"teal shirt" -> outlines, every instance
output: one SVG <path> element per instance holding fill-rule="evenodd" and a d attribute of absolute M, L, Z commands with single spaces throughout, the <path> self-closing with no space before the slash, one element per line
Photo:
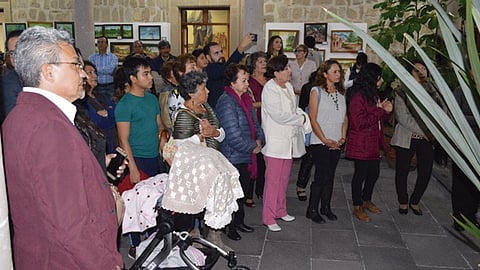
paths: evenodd
<path fill-rule="evenodd" d="M 159 149 L 157 117 L 160 113 L 159 103 L 153 94 L 146 92 L 144 97 L 140 97 L 127 93 L 119 102 L 115 109 L 115 116 L 116 122 L 130 122 L 130 132 L 129 141 L 134 157 L 147 158 L 154 158 L 159 156 Z"/>

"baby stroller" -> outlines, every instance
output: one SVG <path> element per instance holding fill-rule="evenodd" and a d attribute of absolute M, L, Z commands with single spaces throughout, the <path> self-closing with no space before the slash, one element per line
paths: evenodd
<path fill-rule="evenodd" d="M 230 223 L 232 213 L 238 209 L 236 202 L 237 198 L 244 197 L 238 177 L 238 172 L 219 151 L 188 142 L 184 142 L 175 149 L 175 156 L 170 169 L 167 186 L 161 200 L 161 207 L 157 203 L 156 212 L 157 233 L 129 270 L 136 270 L 145 269 L 149 270 L 164 269 L 211 269 L 221 256 L 227 260 L 228 269 L 249 270 L 244 266 L 237 266 L 236 256 L 233 251 L 227 251 L 215 244 L 200 237 L 191 237 L 188 232 L 192 226 L 192 222 L 187 221 L 193 215 L 203 212 L 205 224 L 214 229 L 218 229 Z M 193 262 L 186 253 L 193 250 L 197 253 L 194 258 L 202 257 L 201 267 Z M 174 257 L 169 255 L 175 255 L 175 261 L 180 261 L 179 265 L 187 265 L 183 267 L 163 267 Z M 196 249 L 192 246 L 194 242 L 203 248 Z M 155 250 L 159 254 L 153 255 Z M 178 260 L 177 249 L 180 259 Z"/>
<path fill-rule="evenodd" d="M 179 233 L 174 231 L 174 218 L 175 214 L 170 211 L 161 208 L 157 209 L 158 213 L 157 218 L 157 233 L 153 239 L 146 248 L 129 269 L 132 270 L 154 270 L 159 269 L 186 270 L 190 269 L 197 270 L 204 270 L 211 269 L 217 262 L 221 256 L 227 261 L 227 266 L 229 269 L 242 270 L 249 270 L 248 267 L 238 265 L 234 251 L 226 251 L 215 244 L 207 240 L 200 237 L 191 237 L 188 232 L 184 231 Z M 186 255 L 185 250 L 194 242 L 199 244 L 203 247 L 199 249 L 206 257 L 204 266 L 198 266 Z M 182 260 L 188 266 L 184 267 L 166 268 L 161 268 L 160 264 L 164 261 L 177 245 L 179 248 L 179 254 Z M 163 244 L 161 251 L 151 260 L 146 262 L 152 253 L 159 244 Z"/>

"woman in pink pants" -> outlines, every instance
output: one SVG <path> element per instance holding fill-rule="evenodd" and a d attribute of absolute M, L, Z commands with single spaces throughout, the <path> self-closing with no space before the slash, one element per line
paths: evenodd
<path fill-rule="evenodd" d="M 266 164 L 265 183 L 262 218 L 264 223 L 270 231 L 281 231 L 281 227 L 276 223 L 276 219 L 280 218 L 288 222 L 296 219 L 287 213 L 286 204 L 286 194 L 292 162 L 292 141 L 294 134 L 294 130 L 305 123 L 306 117 L 302 110 L 297 108 L 293 88 L 289 81 L 291 78 L 291 69 L 285 56 L 275 56 L 270 59 L 267 65 L 267 76 L 273 78 L 265 84 L 262 94 L 262 127 L 265 133 L 266 143 L 262 151 Z"/>

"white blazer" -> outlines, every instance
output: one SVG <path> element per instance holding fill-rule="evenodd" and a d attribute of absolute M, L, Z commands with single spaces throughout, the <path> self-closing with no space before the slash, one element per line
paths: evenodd
<path fill-rule="evenodd" d="M 266 143 L 261 152 L 266 156 L 283 159 L 292 159 L 292 140 L 294 133 L 294 127 L 303 126 L 305 118 L 301 110 L 296 107 L 295 96 L 292 85 L 287 81 L 286 88 L 281 88 L 272 78 L 264 86 L 262 93 L 262 103 L 261 107 L 262 121 L 262 127 L 265 134 Z"/>

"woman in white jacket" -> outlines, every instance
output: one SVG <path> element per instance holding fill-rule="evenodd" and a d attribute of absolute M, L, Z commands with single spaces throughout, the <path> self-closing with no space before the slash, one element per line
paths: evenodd
<path fill-rule="evenodd" d="M 262 151 L 266 162 L 265 184 L 262 217 L 263 223 L 267 226 L 270 231 L 281 231 L 280 227 L 274 220 L 280 218 L 285 221 L 292 221 L 296 218 L 287 214 L 286 203 L 286 194 L 292 162 L 292 141 L 295 133 L 294 130 L 306 122 L 306 117 L 302 110 L 297 108 L 293 88 L 289 81 L 291 78 L 291 69 L 285 56 L 275 56 L 270 59 L 267 66 L 267 76 L 274 78 L 265 84 L 262 94 L 262 127 L 265 133 L 266 143 Z"/>

